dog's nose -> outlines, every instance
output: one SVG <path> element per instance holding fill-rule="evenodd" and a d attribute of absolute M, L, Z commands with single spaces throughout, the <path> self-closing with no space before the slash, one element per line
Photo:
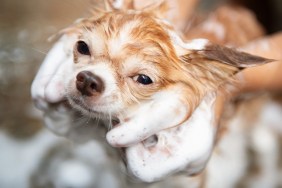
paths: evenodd
<path fill-rule="evenodd" d="M 102 79 L 97 76 L 92 73 L 93 72 L 87 71 L 81 71 L 83 72 L 79 72 L 76 77 L 76 88 L 80 91 L 82 95 L 90 96 L 97 95 L 101 94 L 104 89 L 104 85 Z"/>

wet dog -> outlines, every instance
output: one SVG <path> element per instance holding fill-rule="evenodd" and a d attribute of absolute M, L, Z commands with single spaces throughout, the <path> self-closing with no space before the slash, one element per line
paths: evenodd
<path fill-rule="evenodd" d="M 194 175 L 201 172 L 205 167 L 212 152 L 217 136 L 217 98 L 220 98 L 232 83 L 232 76 L 247 67 L 263 64 L 270 60 L 241 52 L 222 46 L 214 44 L 205 39 L 196 39 L 189 41 L 184 41 L 168 22 L 162 19 L 163 3 L 156 9 L 149 8 L 141 11 L 135 10 L 117 10 L 111 7 L 106 11 L 97 12 L 93 17 L 83 20 L 66 30 L 66 35 L 50 53 L 50 58 L 62 58 L 62 53 L 67 55 L 62 64 L 43 66 L 50 66 L 49 71 L 51 72 L 57 69 L 57 75 L 45 86 L 44 95 L 48 101 L 55 102 L 66 97 L 71 106 L 84 114 L 97 120 L 97 124 L 107 124 L 111 130 L 106 135 L 108 143 L 115 147 L 125 147 L 125 155 L 128 170 L 135 176 L 145 182 L 153 182 L 178 172 L 184 172 L 188 175 Z M 40 108 L 45 108 L 46 104 L 39 95 L 34 95 Z M 65 44 L 73 47 L 66 52 L 62 51 Z M 38 83 L 34 83 L 33 90 L 37 90 Z M 38 73 L 39 77 L 46 73 Z M 53 125 L 49 124 L 54 129 L 58 129 Z M 64 129 L 61 134 L 65 134 Z"/>

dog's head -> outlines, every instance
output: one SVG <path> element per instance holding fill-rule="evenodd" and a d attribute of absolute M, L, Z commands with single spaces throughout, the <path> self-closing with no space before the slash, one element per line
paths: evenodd
<path fill-rule="evenodd" d="M 162 26 L 148 13 L 124 12 L 115 11 L 106 13 L 98 19 L 85 23 L 77 35 L 78 39 L 73 49 L 74 57 L 73 73 L 69 78 L 67 89 L 69 99 L 74 106 L 84 111 L 108 115 L 109 114 L 116 115 L 131 106 L 145 100 L 149 100 L 156 93 L 176 81 L 172 76 L 175 74 L 174 69 L 179 69 L 179 64 L 171 42 L 163 42 L 170 41 L 169 36 Z"/>
<path fill-rule="evenodd" d="M 180 83 L 184 86 L 187 94 L 186 105 L 191 105 L 196 107 L 201 99 L 207 92 L 215 89 L 224 82 L 229 81 L 231 76 L 243 67 L 251 66 L 265 61 L 265 59 L 238 52 L 231 49 L 211 44 L 205 39 L 192 40 L 185 44 L 180 37 L 173 31 L 172 27 L 159 19 L 153 14 L 149 12 L 133 11 L 111 11 L 103 14 L 97 19 L 93 19 L 85 20 L 77 31 L 77 40 L 74 46 L 73 53 L 74 62 L 72 72 L 67 78 L 66 87 L 69 101 L 76 107 L 87 113 L 110 115 L 114 116 L 137 104 L 150 100 L 158 93 Z"/>
<path fill-rule="evenodd" d="M 232 76 L 243 68 L 264 63 L 269 60 L 213 44 L 204 39 L 200 39 L 184 42 L 168 23 L 160 19 L 150 11 L 121 11 L 115 10 L 101 14 L 98 18 L 85 20 L 77 26 L 75 34 L 77 38 L 73 50 L 73 58 L 72 73 L 66 77 L 65 87 L 67 91 L 67 97 L 72 106 L 91 116 L 117 119 L 123 123 L 127 123 L 132 117 L 136 121 L 129 126 L 122 126 L 112 129 L 114 133 L 107 137 L 108 141 L 115 146 L 130 146 L 127 150 L 127 157 L 128 167 L 134 175 L 145 181 L 154 181 L 174 172 L 183 171 L 193 175 L 203 169 L 212 150 L 216 129 L 214 118 L 214 101 L 217 90 L 227 82 L 232 81 Z M 154 131 L 144 131 L 144 134 L 130 136 L 138 138 L 139 143 L 122 144 L 121 140 L 123 140 L 126 134 L 135 134 L 132 132 L 141 120 L 144 124 L 146 117 L 152 121 L 165 123 L 156 119 L 161 118 L 166 118 L 170 125 L 165 126 L 154 124 L 150 127 L 145 127 Z M 169 108 L 173 109 L 170 117 L 158 117 L 158 114 L 151 112 L 156 116 L 148 118 L 151 111 L 158 109 L 160 115 Z M 170 99 L 163 96 L 178 98 L 175 104 L 169 103 Z M 166 107 L 153 105 L 155 101 L 169 105 Z M 148 139 L 158 143 L 147 147 Z M 151 109 L 141 107 L 148 104 Z M 175 128 L 167 129 L 178 125 L 181 129 Z M 139 116 L 138 121 L 133 116 Z M 161 168 L 158 162 L 162 161 Z M 176 104 L 180 107 L 177 110 Z M 192 113 L 192 118 L 188 119 Z"/>

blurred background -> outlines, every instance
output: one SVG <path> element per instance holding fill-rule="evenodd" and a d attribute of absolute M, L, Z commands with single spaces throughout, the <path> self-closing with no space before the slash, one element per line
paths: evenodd
<path fill-rule="evenodd" d="M 69 25 L 75 20 L 88 14 L 88 9 L 91 0 L 63 0 L 59 1 L 55 0 L 0 0 L 0 187 L 6 188 L 29 187 L 72 187 L 71 185 L 84 185 L 80 182 L 89 182 L 96 187 L 124 187 L 125 180 L 109 170 L 105 152 L 97 143 L 91 143 L 85 148 L 77 148 L 65 139 L 57 137 L 45 129 L 41 119 L 42 115 L 32 104 L 30 93 L 30 86 L 35 75 L 40 65 L 46 54 L 52 45 L 52 42 L 47 42 L 47 38 L 54 34 L 61 29 Z M 254 11 L 258 19 L 264 26 L 268 34 L 273 33 L 282 29 L 282 0 L 235 0 Z M 225 0 L 202 0 L 199 9 L 206 11 L 214 8 Z M 51 167 L 46 158 L 52 158 L 56 151 L 60 151 L 55 155 L 59 155 L 57 164 Z M 70 169 L 66 172 L 59 172 L 58 164 L 63 165 Z M 90 153 L 94 159 L 89 159 L 80 153 L 88 153 L 90 149 L 96 153 Z M 52 169 L 57 169 L 55 174 L 43 170 L 48 166 Z M 71 174 L 71 169 L 75 169 L 80 175 L 78 179 L 76 174 Z M 91 169 L 87 169 L 91 165 L 99 169 L 95 172 Z M 89 172 L 96 175 L 96 179 L 89 176 Z M 39 171 L 44 172 L 41 177 L 36 175 Z M 64 184 L 65 179 L 70 182 L 70 186 Z"/>

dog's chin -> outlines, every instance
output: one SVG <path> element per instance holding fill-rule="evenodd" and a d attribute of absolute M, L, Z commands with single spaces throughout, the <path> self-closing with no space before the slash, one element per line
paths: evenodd
<path fill-rule="evenodd" d="M 84 115 L 92 118 L 104 120 L 110 124 L 111 125 L 110 127 L 118 125 L 120 121 L 119 120 L 116 116 L 114 111 L 109 108 L 109 105 L 93 104 L 89 105 L 83 98 L 75 97 L 68 96 L 67 98 L 70 105 L 71 106 L 75 109 L 80 112 Z"/>
<path fill-rule="evenodd" d="M 67 98 L 70 105 L 77 110 L 81 112 L 85 115 L 89 117 L 99 117 L 103 116 L 104 113 L 100 111 L 94 107 L 96 105 L 90 106 L 84 101 L 84 100 L 77 97 L 73 97 L 69 96 Z"/>

